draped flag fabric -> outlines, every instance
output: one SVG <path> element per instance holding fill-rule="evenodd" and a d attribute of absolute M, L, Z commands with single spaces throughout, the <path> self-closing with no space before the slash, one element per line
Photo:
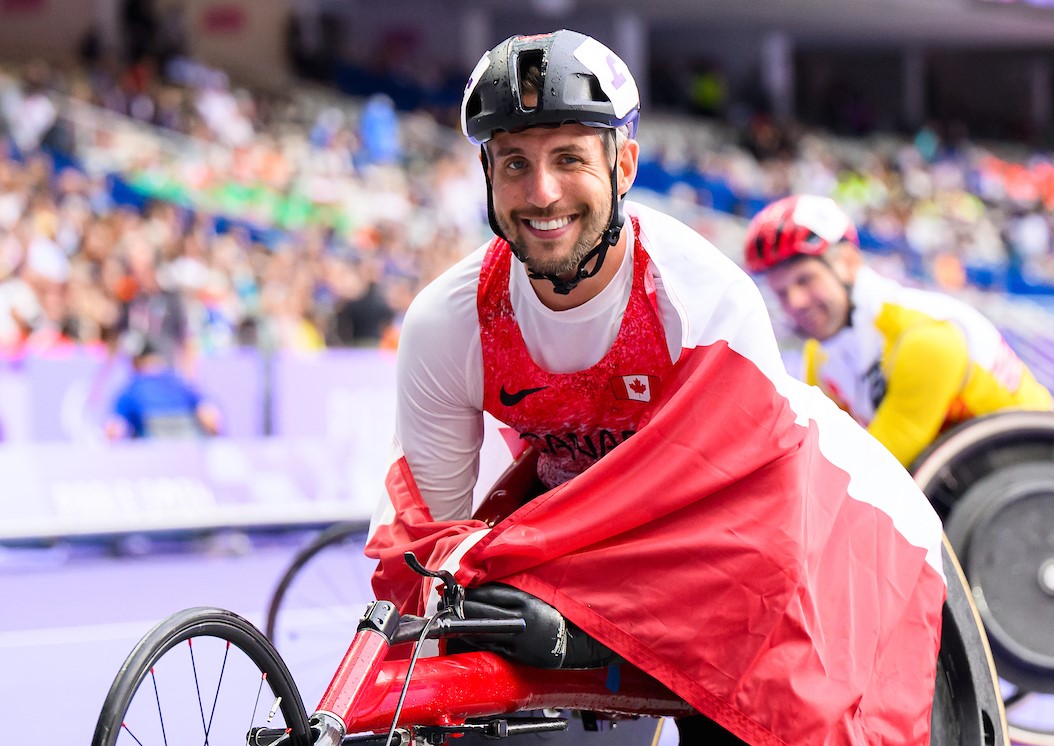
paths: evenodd
<path fill-rule="evenodd" d="M 740 271 L 717 260 L 710 287 L 692 288 L 686 249 L 663 252 L 660 246 L 691 244 L 683 234 L 646 244 L 683 321 L 683 349 L 670 381 L 664 381 L 639 431 L 581 475 L 527 503 L 492 527 L 480 521 L 434 522 L 422 500 L 405 457 L 395 459 L 386 481 L 391 501 L 374 521 L 366 552 L 380 560 L 373 584 L 377 596 L 399 601 L 404 611 L 422 613 L 436 602 L 435 587 L 406 569 L 401 553 L 411 549 L 427 566 L 449 568 L 467 586 L 500 580 L 551 603 L 585 631 L 670 688 L 705 715 L 751 744 L 927 744 L 945 587 L 940 554 L 941 524 L 908 474 L 877 442 L 816 390 L 791 379 L 782 368 L 757 289 Z"/>

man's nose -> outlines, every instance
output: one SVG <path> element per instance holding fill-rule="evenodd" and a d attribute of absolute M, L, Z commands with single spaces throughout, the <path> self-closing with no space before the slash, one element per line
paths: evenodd
<path fill-rule="evenodd" d="M 781 298 L 783 307 L 786 311 L 791 312 L 801 309 L 808 305 L 808 294 L 804 288 L 792 286 L 783 293 Z"/>
<path fill-rule="evenodd" d="M 537 168 L 532 172 L 528 187 L 528 201 L 533 205 L 539 207 L 546 207 L 558 201 L 561 195 L 561 189 L 559 179 L 549 168 Z"/>

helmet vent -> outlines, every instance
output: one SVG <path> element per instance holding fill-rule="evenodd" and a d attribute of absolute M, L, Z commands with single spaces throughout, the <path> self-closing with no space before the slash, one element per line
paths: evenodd
<path fill-rule="evenodd" d="M 543 50 L 535 49 L 533 50 L 525 50 L 518 55 L 516 70 L 521 94 L 520 107 L 526 111 L 533 111 L 538 109 L 542 98 L 541 93 L 544 59 Z M 530 93 L 532 98 L 524 99 L 522 93 Z"/>
<path fill-rule="evenodd" d="M 465 103 L 465 114 L 469 120 L 479 115 L 482 111 L 482 102 L 481 97 L 478 92 L 473 92 L 467 99 Z"/>
<path fill-rule="evenodd" d="M 589 76 L 588 79 L 589 84 L 590 100 L 593 101 L 597 101 L 610 102 L 610 98 L 603 90 L 597 77 L 595 76 Z"/>

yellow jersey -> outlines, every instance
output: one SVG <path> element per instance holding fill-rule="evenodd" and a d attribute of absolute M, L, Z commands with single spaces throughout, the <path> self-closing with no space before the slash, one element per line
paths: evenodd
<path fill-rule="evenodd" d="M 1052 397 L 1010 347 L 993 323 L 969 305 L 943 294 L 906 287 L 863 267 L 852 288 L 851 324 L 826 341 L 808 340 L 803 349 L 803 380 L 818 387 L 859 421 L 907 467 L 947 427 L 980 415 L 1006 409 L 1047 410 L 1054 408 Z"/>

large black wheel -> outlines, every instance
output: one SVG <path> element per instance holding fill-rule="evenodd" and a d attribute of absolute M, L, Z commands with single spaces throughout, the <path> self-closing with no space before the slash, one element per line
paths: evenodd
<path fill-rule="evenodd" d="M 299 685 L 306 700 L 314 704 L 322 695 L 355 632 L 366 605 L 373 600 L 372 591 L 366 583 L 375 564 L 363 554 L 367 527 L 360 523 L 338 523 L 321 532 L 297 552 L 276 586 L 268 605 L 264 630 L 268 638 L 281 653 Z"/>
<path fill-rule="evenodd" d="M 945 523 L 946 533 L 968 579 L 970 594 L 982 619 L 1000 678 L 1011 734 L 1015 743 L 1054 746 L 1054 720 L 1050 713 L 1054 680 L 1054 651 L 1047 634 L 1054 609 L 1054 497 L 1054 412 L 1008 411 L 970 420 L 947 433 L 917 459 L 911 472 Z"/>
<path fill-rule="evenodd" d="M 211 743 L 218 744 L 244 744 L 251 729 L 289 730 L 284 745 L 307 746 L 311 743 L 308 718 L 295 683 L 277 651 L 256 627 L 236 614 L 220 609 L 201 607 L 178 612 L 160 622 L 137 644 L 119 671 L 104 702 L 91 746 L 130 746 L 150 743 L 167 744 Z"/>
<path fill-rule="evenodd" d="M 1000 469 L 969 487 L 946 523 L 947 534 L 961 561 L 991 643 L 1000 675 L 1013 687 L 1008 693 L 1008 712 L 1016 740 L 1025 743 L 1054 743 L 1054 721 L 1038 717 L 1042 702 L 1034 693 L 1054 694 L 1054 639 L 1051 635 L 1051 622 L 1054 618 L 1054 463 L 1019 463 Z"/>

